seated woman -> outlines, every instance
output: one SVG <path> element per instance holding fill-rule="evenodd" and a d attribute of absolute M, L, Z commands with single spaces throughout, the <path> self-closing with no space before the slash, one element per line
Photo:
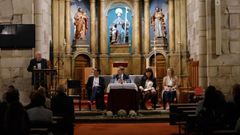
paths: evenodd
<path fill-rule="evenodd" d="M 166 75 L 163 79 L 163 86 L 162 97 L 164 109 L 166 108 L 168 111 L 169 107 L 169 104 L 173 102 L 176 102 L 177 93 L 176 91 L 178 87 L 178 79 L 174 74 L 174 72 L 172 68 L 168 68 L 167 71 L 167 77 Z"/>
<path fill-rule="evenodd" d="M 156 85 L 156 79 L 153 74 L 153 72 L 151 68 L 147 68 L 144 75 L 141 80 L 141 82 L 139 88 L 141 91 L 141 99 L 142 97 L 141 108 L 143 109 L 147 109 L 146 107 L 146 103 L 151 97 L 151 101 L 153 105 L 153 108 L 156 109 L 157 100 Z"/>

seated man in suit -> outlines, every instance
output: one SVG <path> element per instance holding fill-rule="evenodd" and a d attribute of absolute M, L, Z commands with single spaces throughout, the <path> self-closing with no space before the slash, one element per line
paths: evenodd
<path fill-rule="evenodd" d="M 96 101 L 96 109 L 99 110 L 103 110 L 105 109 L 104 100 L 105 81 L 103 77 L 99 76 L 101 71 L 102 70 L 98 69 L 94 68 L 93 76 L 91 76 L 88 78 L 87 85 L 87 91 L 90 107 L 91 110 L 91 102 L 92 104 L 95 99 Z"/>
<path fill-rule="evenodd" d="M 117 74 L 113 76 L 112 81 L 112 83 L 122 83 L 120 84 L 125 83 L 131 83 L 130 77 L 126 74 L 124 72 L 124 67 L 120 66 L 122 67 L 119 67 L 118 72 Z"/>

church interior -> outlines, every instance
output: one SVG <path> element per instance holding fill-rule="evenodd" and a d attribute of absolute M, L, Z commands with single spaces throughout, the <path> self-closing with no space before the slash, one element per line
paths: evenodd
<path fill-rule="evenodd" d="M 61 135 L 61 131 L 69 135 L 81 134 L 85 135 L 98 134 L 110 135 L 119 134 L 148 134 L 155 135 L 161 132 L 166 135 L 175 134 L 240 134 L 240 24 L 240 0 L 0 0 L 0 118 L 0 134 L 18 135 L 37 134 L 51 134 Z M 26 117 L 31 124 L 24 127 L 12 123 L 17 123 Z M 32 122 L 44 120 L 48 115 L 51 122 L 46 124 L 37 124 Z M 11 117 L 21 111 L 29 115 L 27 116 Z M 49 125 L 54 128 L 50 131 Z M 16 101 L 20 107 L 16 107 Z M 66 128 L 56 128 L 62 126 Z M 116 130 L 109 127 L 113 126 Z"/>

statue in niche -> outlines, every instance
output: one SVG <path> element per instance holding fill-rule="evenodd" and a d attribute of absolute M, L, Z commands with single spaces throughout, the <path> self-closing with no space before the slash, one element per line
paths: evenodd
<path fill-rule="evenodd" d="M 153 28 L 154 31 L 155 39 L 159 38 L 166 37 L 166 27 L 165 18 L 164 20 L 165 15 L 163 14 L 162 9 L 157 8 L 156 7 L 155 12 L 151 17 L 151 24 Z"/>
<path fill-rule="evenodd" d="M 78 39 L 82 40 L 86 40 L 86 35 L 88 28 L 88 17 L 86 12 L 85 10 L 84 12 L 82 8 L 78 8 L 78 10 L 74 17 L 75 22 L 74 23 L 75 27 L 76 26 L 75 36 L 75 40 L 79 40 Z"/>
<path fill-rule="evenodd" d="M 128 32 L 130 25 L 129 21 L 127 20 L 127 16 L 128 10 L 126 6 L 126 10 L 125 19 L 122 19 L 121 16 L 122 16 L 122 12 L 123 12 L 121 8 L 117 8 L 115 11 L 117 17 L 112 23 L 110 27 L 110 40 L 111 44 L 117 44 L 124 43 L 128 43 Z"/>

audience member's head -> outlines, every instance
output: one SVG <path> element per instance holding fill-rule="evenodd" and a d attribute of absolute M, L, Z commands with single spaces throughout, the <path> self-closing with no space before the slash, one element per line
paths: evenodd
<path fill-rule="evenodd" d="M 223 107 L 225 103 L 226 103 L 224 94 L 219 90 L 215 90 L 217 89 L 213 86 L 210 86 L 206 89 L 205 94 L 203 106 L 210 109 L 218 109 Z"/>
<path fill-rule="evenodd" d="M 223 95 L 222 91 L 218 90 L 216 90 L 216 94 L 217 94 L 215 102 L 216 102 L 216 107 L 219 107 L 224 106 L 224 105 L 226 102 L 224 94 Z"/>
<path fill-rule="evenodd" d="M 235 84 L 234 86 L 233 84 L 232 91 L 234 101 L 236 104 L 240 105 L 240 84 Z"/>
<path fill-rule="evenodd" d="M 19 93 L 17 89 L 10 89 L 12 90 L 8 90 L 6 93 L 6 100 L 8 103 L 17 102 L 19 101 Z"/>
<path fill-rule="evenodd" d="M 64 93 L 66 90 L 65 86 L 63 85 L 59 85 L 56 90 L 58 93 Z"/>
<path fill-rule="evenodd" d="M 210 85 L 210 86 L 207 87 L 205 91 L 204 101 L 203 106 L 207 108 L 210 108 L 216 105 L 213 104 L 215 104 L 215 100 L 217 93 L 217 91 L 215 87 Z"/>
<path fill-rule="evenodd" d="M 41 86 L 40 86 L 37 91 L 37 92 L 41 94 L 45 97 L 46 97 L 46 88 L 45 88 Z"/>
<path fill-rule="evenodd" d="M 147 68 L 145 71 L 145 75 L 148 79 L 152 79 L 154 75 L 153 74 L 153 70 L 151 68 Z"/>
<path fill-rule="evenodd" d="M 45 100 L 46 100 L 43 94 L 38 92 L 35 92 L 32 97 L 31 101 L 34 106 L 44 106 L 45 104 Z"/>
<path fill-rule="evenodd" d="M 8 90 L 14 90 L 16 88 L 12 85 L 9 85 L 8 88 Z"/>

